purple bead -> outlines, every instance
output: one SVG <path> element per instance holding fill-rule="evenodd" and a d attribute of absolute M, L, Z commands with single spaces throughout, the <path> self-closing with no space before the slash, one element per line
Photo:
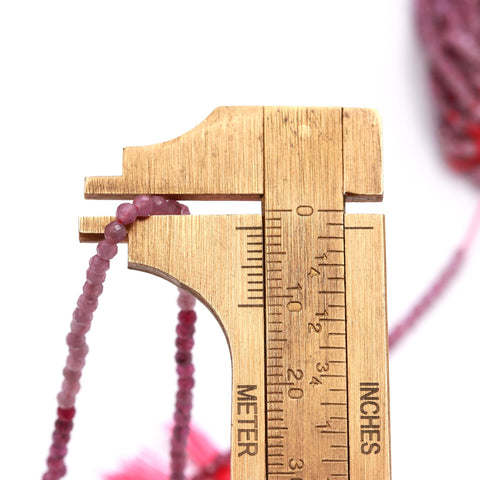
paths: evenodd
<path fill-rule="evenodd" d="M 89 297 L 84 294 L 81 294 L 77 301 L 77 305 L 79 309 L 84 311 L 87 312 L 92 313 L 97 309 L 98 303 L 98 299 Z"/>
<path fill-rule="evenodd" d="M 89 331 L 91 327 L 91 323 L 80 323 L 75 320 L 72 320 L 70 327 L 72 333 L 84 335 L 85 334 Z"/>
<path fill-rule="evenodd" d="M 143 217 L 151 215 L 153 208 L 153 202 L 151 197 L 147 195 L 139 195 L 133 200 L 133 205 L 137 208 L 137 212 L 138 216 Z"/>
<path fill-rule="evenodd" d="M 98 256 L 105 260 L 109 260 L 113 258 L 117 253 L 118 252 L 118 248 L 116 244 L 114 243 L 108 242 L 107 240 L 103 240 L 98 244 L 97 248 L 97 252 Z"/>
<path fill-rule="evenodd" d="M 103 285 L 101 284 L 97 284 L 95 285 L 89 282 L 85 282 L 84 286 L 83 287 L 83 291 L 85 295 L 91 298 L 98 298 L 101 294 L 103 291 Z"/>
<path fill-rule="evenodd" d="M 71 332 L 67 335 L 66 340 L 66 342 L 69 347 L 79 347 L 85 344 L 86 340 L 86 339 L 84 335 L 76 334 Z"/>
<path fill-rule="evenodd" d="M 86 274 L 87 281 L 95 285 L 96 285 L 100 284 L 104 282 L 106 277 L 106 273 L 100 274 L 99 274 L 95 272 L 90 268 L 88 268 Z"/>
<path fill-rule="evenodd" d="M 91 322 L 93 318 L 93 313 L 84 311 L 84 310 L 77 308 L 73 313 L 73 319 L 79 323 L 82 324 L 86 324 Z"/>
<path fill-rule="evenodd" d="M 74 371 L 66 367 L 66 368 L 63 369 L 63 375 L 65 379 L 66 380 L 72 382 L 78 381 L 81 377 L 82 373 L 79 371 Z"/>
<path fill-rule="evenodd" d="M 127 234 L 127 230 L 126 230 L 125 226 L 117 221 L 110 222 L 105 228 L 105 234 L 104 232 L 105 239 L 111 243 L 117 243 L 122 242 L 125 238 Z"/>
<path fill-rule="evenodd" d="M 62 408 L 66 409 L 74 407 L 75 399 L 75 395 L 61 391 L 57 396 L 58 405 Z"/>
<path fill-rule="evenodd" d="M 133 223 L 137 219 L 138 211 L 137 207 L 130 203 L 122 203 L 117 209 L 116 215 L 119 222 L 125 225 Z"/>
<path fill-rule="evenodd" d="M 188 311 L 193 309 L 195 305 L 196 301 L 195 297 L 192 295 L 184 291 L 180 291 L 179 295 L 177 299 L 177 304 L 180 308 L 181 310 Z"/>
<path fill-rule="evenodd" d="M 109 269 L 110 265 L 110 264 L 109 260 L 106 260 L 97 255 L 95 255 L 90 259 L 89 264 L 90 268 L 96 273 L 100 274 L 104 273 Z"/>
<path fill-rule="evenodd" d="M 190 211 L 187 205 L 180 204 L 180 215 L 190 215 Z"/>
<path fill-rule="evenodd" d="M 167 199 L 165 203 L 164 210 L 164 214 L 169 215 L 179 215 L 181 212 L 181 208 L 180 204 L 176 201 L 171 199 Z"/>
<path fill-rule="evenodd" d="M 152 196 L 152 214 L 155 215 L 161 215 L 165 213 L 166 200 L 164 197 L 155 195 L 157 196 Z"/>

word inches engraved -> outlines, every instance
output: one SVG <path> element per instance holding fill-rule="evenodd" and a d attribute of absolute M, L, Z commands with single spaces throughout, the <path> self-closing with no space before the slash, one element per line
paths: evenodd
<path fill-rule="evenodd" d="M 380 432 L 381 428 L 380 421 L 379 383 L 360 383 L 360 417 L 361 421 L 360 434 L 361 445 L 360 446 L 362 454 L 368 455 L 381 453 L 381 441 Z"/>
<path fill-rule="evenodd" d="M 252 394 L 257 390 L 257 385 L 237 385 L 237 435 L 238 457 L 245 455 L 254 456 L 258 454 L 258 405 L 257 396 Z"/>

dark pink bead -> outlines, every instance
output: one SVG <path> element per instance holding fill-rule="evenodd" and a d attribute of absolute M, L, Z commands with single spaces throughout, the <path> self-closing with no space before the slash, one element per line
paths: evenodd
<path fill-rule="evenodd" d="M 50 457 L 47 458 L 47 465 L 50 469 L 55 470 L 59 470 L 64 464 L 64 463 L 63 459 L 59 458 L 55 458 L 50 456 Z"/>
<path fill-rule="evenodd" d="M 76 412 L 75 408 L 66 409 L 62 409 L 63 408 L 57 408 L 57 414 L 59 419 L 63 421 L 71 421 L 74 417 Z"/>
<path fill-rule="evenodd" d="M 92 313 L 95 311 L 98 306 L 98 299 L 89 297 L 84 294 L 82 294 L 77 301 L 77 305 L 79 309 L 87 312 Z"/>
<path fill-rule="evenodd" d="M 72 320 L 71 325 L 70 323 L 71 332 L 76 334 L 80 334 L 84 335 L 85 334 L 89 331 L 91 327 L 91 323 L 90 322 L 86 323 L 80 323 L 75 320 Z"/>
<path fill-rule="evenodd" d="M 89 265 L 92 270 L 96 273 L 100 274 L 104 273 L 109 269 L 110 265 L 110 264 L 109 260 L 104 259 L 97 255 L 94 255 L 89 261 Z"/>
<path fill-rule="evenodd" d="M 192 389 L 194 385 L 195 382 L 193 377 L 183 377 L 178 379 L 178 386 L 183 389 Z"/>
<path fill-rule="evenodd" d="M 161 215 L 165 213 L 166 200 L 164 197 L 160 196 L 153 196 L 152 199 L 152 214 L 155 215 Z"/>
<path fill-rule="evenodd" d="M 97 284 L 95 285 L 89 282 L 85 282 L 84 286 L 83 287 L 83 291 L 85 295 L 91 298 L 98 298 L 101 294 L 103 291 L 103 285 L 101 284 Z"/>
<path fill-rule="evenodd" d="M 183 310 L 179 312 L 178 317 L 179 321 L 185 324 L 194 324 L 197 318 L 195 311 L 183 311 Z"/>
<path fill-rule="evenodd" d="M 136 219 L 138 214 L 138 210 L 133 204 L 129 203 L 123 203 L 117 208 L 116 217 L 119 222 L 125 225 L 133 223 Z"/>
<path fill-rule="evenodd" d="M 113 258 L 117 253 L 118 252 L 118 248 L 116 244 L 114 243 L 108 242 L 107 240 L 103 240 L 98 244 L 97 248 L 97 252 L 98 256 L 105 260 L 109 260 Z"/>
<path fill-rule="evenodd" d="M 178 365 L 182 365 L 183 366 L 191 363 L 192 358 L 192 354 L 189 352 L 178 351 L 175 356 L 175 359 Z"/>
<path fill-rule="evenodd" d="M 191 415 L 177 411 L 174 415 L 174 421 L 178 424 L 183 425 L 187 425 L 191 418 Z"/>
<path fill-rule="evenodd" d="M 95 272 L 90 268 L 88 268 L 86 273 L 87 281 L 95 285 L 100 284 L 104 282 L 106 277 L 106 273 L 100 274 L 99 274 Z"/>
<path fill-rule="evenodd" d="M 192 325 L 178 324 L 176 328 L 176 333 L 180 336 L 184 337 L 188 337 L 192 336 L 196 328 Z"/>
<path fill-rule="evenodd" d="M 66 367 L 63 370 L 63 375 L 65 379 L 71 382 L 73 382 L 78 381 L 81 377 L 82 373 L 78 371 L 74 371 Z"/>
<path fill-rule="evenodd" d="M 93 316 L 92 312 L 87 312 L 78 308 L 74 311 L 73 315 L 73 319 L 77 322 L 81 324 L 87 324 L 91 322 L 93 318 Z M 91 283 L 92 287 L 94 287 Z"/>
<path fill-rule="evenodd" d="M 55 422 L 55 430 L 61 433 L 69 433 L 72 431 L 73 427 L 73 421 L 71 420 L 68 421 L 64 420 L 57 419 Z"/>
<path fill-rule="evenodd" d="M 66 338 L 66 342 L 69 347 L 79 347 L 86 343 L 86 339 L 84 335 L 77 334 L 70 332 L 67 336 Z"/>
<path fill-rule="evenodd" d="M 53 443 L 57 446 L 64 446 L 69 442 L 70 438 L 70 434 L 68 433 L 62 433 L 57 431 L 53 431 L 52 437 Z"/>
<path fill-rule="evenodd" d="M 190 376 L 192 376 L 194 372 L 194 366 L 191 364 L 187 364 L 189 365 L 177 365 L 176 370 L 179 375 L 183 377 Z"/>
<path fill-rule="evenodd" d="M 49 452 L 50 456 L 54 458 L 63 458 L 66 456 L 67 452 L 67 447 L 63 445 L 55 445 L 55 444 L 50 447 Z"/>
<path fill-rule="evenodd" d="M 106 240 L 112 243 L 117 243 L 121 242 L 126 238 L 127 232 L 125 226 L 117 221 L 113 221 L 106 226 L 104 235 Z"/>
<path fill-rule="evenodd" d="M 190 404 L 192 402 L 193 396 L 192 392 L 187 390 L 183 391 L 184 390 L 181 390 L 177 392 L 176 396 L 178 403 L 186 404 Z"/>
<path fill-rule="evenodd" d="M 179 349 L 186 350 L 191 350 L 194 344 L 194 342 L 193 338 L 177 338 L 175 342 L 175 344 Z"/>
<path fill-rule="evenodd" d="M 151 197 L 147 195 L 139 195 L 133 200 L 133 205 L 137 208 L 138 216 L 143 217 L 148 216 L 152 214 L 153 206 L 153 202 Z"/>
<path fill-rule="evenodd" d="M 181 212 L 181 208 L 180 204 L 176 201 L 171 199 L 167 199 L 165 203 L 164 210 L 164 214 L 169 215 L 179 215 Z"/>

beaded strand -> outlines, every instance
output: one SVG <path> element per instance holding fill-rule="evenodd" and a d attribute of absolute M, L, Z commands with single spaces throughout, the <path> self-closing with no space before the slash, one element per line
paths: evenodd
<path fill-rule="evenodd" d="M 47 470 L 41 480 L 58 480 L 66 474 L 65 458 L 75 415 L 75 400 L 80 388 L 80 380 L 89 349 L 86 340 L 86 333 L 90 330 L 93 314 L 98 305 L 98 299 L 103 290 L 103 283 L 110 265 L 110 261 L 118 252 L 117 244 L 125 239 L 127 232 L 125 225 L 131 224 L 139 217 L 147 217 L 151 215 L 185 215 L 190 213 L 188 207 L 177 202 L 160 196 L 138 195 L 132 203 L 124 203 L 119 206 L 116 213 L 116 220 L 106 226 L 103 239 L 97 246 L 97 254 L 90 259 L 82 294 L 78 299 L 66 341 L 69 351 L 63 371 L 64 380 L 57 398 L 58 405 L 52 440 L 47 461 Z M 171 453 L 172 480 L 184 480 L 184 472 L 186 460 L 186 448 L 192 404 L 193 370 L 191 351 L 193 344 L 194 325 L 196 318 L 194 310 L 195 298 L 181 289 L 177 302 L 181 310 L 178 316 L 177 337 L 176 344 L 178 349 L 176 356 L 178 379 L 178 387 Z"/>

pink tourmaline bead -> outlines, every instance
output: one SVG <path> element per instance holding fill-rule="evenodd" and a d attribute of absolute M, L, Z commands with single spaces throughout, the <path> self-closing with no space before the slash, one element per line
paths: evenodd
<path fill-rule="evenodd" d="M 93 314 L 91 312 L 87 312 L 78 308 L 73 312 L 73 319 L 79 323 L 84 324 L 90 323 L 91 322 L 93 318 Z"/>
<path fill-rule="evenodd" d="M 50 448 L 49 452 L 51 457 L 53 457 L 62 458 L 66 456 L 67 452 L 67 447 L 62 445 L 52 445 Z"/>
<path fill-rule="evenodd" d="M 164 214 L 169 215 L 179 215 L 181 212 L 181 208 L 180 204 L 176 201 L 171 199 L 167 199 L 165 203 L 164 212 Z"/>
<path fill-rule="evenodd" d="M 77 334 L 70 332 L 67 336 L 66 338 L 66 342 L 69 347 L 79 347 L 85 344 L 87 338 L 83 335 Z"/>
<path fill-rule="evenodd" d="M 194 385 L 195 382 L 193 377 L 184 377 L 178 379 L 178 386 L 183 389 L 191 389 L 195 386 Z"/>
<path fill-rule="evenodd" d="M 187 205 L 180 204 L 180 214 L 183 215 L 190 215 L 190 211 Z"/>
<path fill-rule="evenodd" d="M 70 324 L 70 328 L 72 333 L 85 335 L 90 329 L 91 327 L 91 322 L 85 323 L 80 323 L 75 320 L 71 320 L 73 321 Z"/>
<path fill-rule="evenodd" d="M 62 390 L 68 394 L 71 394 L 76 395 L 80 390 L 81 386 L 79 382 L 67 382 L 66 380 L 62 382 L 62 387 L 61 385 Z"/>
<path fill-rule="evenodd" d="M 73 355 L 68 355 L 67 358 L 66 365 L 67 365 L 69 369 L 76 371 L 81 371 L 84 366 L 86 362 L 85 357 L 80 357 L 80 358 L 72 356 Z"/>
<path fill-rule="evenodd" d="M 105 231 L 104 235 L 106 240 L 112 243 L 118 243 L 124 240 L 127 234 L 127 230 L 126 230 L 125 226 L 117 221 L 113 221 L 105 227 Z"/>
<path fill-rule="evenodd" d="M 138 214 L 138 209 L 133 204 L 129 203 L 122 203 L 117 209 L 116 214 L 117 220 L 121 223 L 125 225 L 133 223 L 136 219 Z"/>
<path fill-rule="evenodd" d="M 75 399 L 75 395 L 66 393 L 66 392 L 61 391 L 57 396 L 58 405 L 62 408 L 66 409 L 74 407 Z"/>
<path fill-rule="evenodd" d="M 72 382 L 77 381 L 81 378 L 82 372 L 78 371 L 74 371 L 66 367 L 65 367 L 62 372 L 65 379 Z"/>
<path fill-rule="evenodd" d="M 76 412 L 75 408 L 67 409 L 57 408 L 57 414 L 59 419 L 65 421 L 72 421 L 74 417 Z"/>
<path fill-rule="evenodd" d="M 175 344 L 179 349 L 186 350 L 191 350 L 194 344 L 194 342 L 193 338 L 177 338 L 175 342 Z"/>
<path fill-rule="evenodd" d="M 180 291 L 180 293 L 177 299 L 177 304 L 181 310 L 188 311 L 193 309 L 195 305 L 196 301 L 195 297 L 192 295 L 184 291 Z"/>
<path fill-rule="evenodd" d="M 103 286 L 104 285 L 100 284 L 95 285 L 89 282 L 85 282 L 84 286 L 83 287 L 83 291 L 85 295 L 91 298 L 98 298 L 101 294 L 103 291 Z"/>
<path fill-rule="evenodd" d="M 139 195 L 134 199 L 133 204 L 138 210 L 138 216 L 142 217 L 151 215 L 153 207 L 153 202 L 151 197 L 147 195 Z"/>
<path fill-rule="evenodd" d="M 78 347 L 71 347 L 70 346 L 69 351 L 71 355 L 77 358 L 84 356 L 85 358 L 89 351 L 89 347 L 86 343 Z"/>
<path fill-rule="evenodd" d="M 89 261 L 89 265 L 92 270 L 96 273 L 100 273 L 98 274 L 104 273 L 109 269 L 110 265 L 110 264 L 109 260 L 106 260 L 97 255 L 94 255 Z"/>
<path fill-rule="evenodd" d="M 92 269 L 88 268 L 86 274 L 87 281 L 95 285 L 100 284 L 104 282 L 106 277 L 106 273 L 101 274 L 95 273 Z"/>
<path fill-rule="evenodd" d="M 87 312 L 92 313 L 97 309 L 98 305 L 98 299 L 89 297 L 84 294 L 81 294 L 77 301 L 77 305 L 79 309 L 84 311 Z"/>
<path fill-rule="evenodd" d="M 190 376 L 192 376 L 194 372 L 194 366 L 191 364 L 187 364 L 189 365 L 177 365 L 176 370 L 179 375 L 183 377 Z"/>
<path fill-rule="evenodd" d="M 194 325 L 192 325 L 178 324 L 176 328 L 176 333 L 180 336 L 185 337 L 189 337 L 193 335 L 195 331 L 195 329 Z"/>
<path fill-rule="evenodd" d="M 160 196 L 153 196 L 152 199 L 152 214 L 155 215 L 159 215 L 164 214 L 165 207 L 166 203 L 166 199 L 164 197 Z"/>
<path fill-rule="evenodd" d="M 197 318 L 195 311 L 180 311 L 178 315 L 178 317 L 179 321 L 185 324 L 194 324 Z"/>
<path fill-rule="evenodd" d="M 182 351 L 177 351 L 176 355 L 175 356 L 175 361 L 176 361 L 178 365 L 185 365 L 190 364 L 192 359 L 192 355 L 190 352 Z"/>
<path fill-rule="evenodd" d="M 61 433 L 57 431 L 54 431 L 52 435 L 52 440 L 55 445 L 59 446 L 63 446 L 67 444 L 70 439 L 70 434 L 66 433 Z"/>
<path fill-rule="evenodd" d="M 107 240 L 103 240 L 98 244 L 97 248 L 97 252 L 98 256 L 105 260 L 109 260 L 113 258 L 117 253 L 118 252 L 118 248 L 116 244 L 114 243 L 108 242 Z"/>

